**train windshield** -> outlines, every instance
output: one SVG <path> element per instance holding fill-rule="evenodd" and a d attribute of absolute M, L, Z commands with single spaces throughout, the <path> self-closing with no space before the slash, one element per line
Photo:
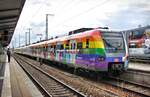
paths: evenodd
<path fill-rule="evenodd" d="M 134 30 L 136 31 L 131 31 L 129 37 L 131 40 L 135 39 L 139 39 L 143 37 L 144 35 L 144 30 Z"/>
<path fill-rule="evenodd" d="M 123 34 L 122 33 L 114 32 L 103 32 L 101 33 L 102 37 L 102 38 L 104 42 L 105 49 L 107 53 L 125 53 L 125 42 L 124 44 Z"/>

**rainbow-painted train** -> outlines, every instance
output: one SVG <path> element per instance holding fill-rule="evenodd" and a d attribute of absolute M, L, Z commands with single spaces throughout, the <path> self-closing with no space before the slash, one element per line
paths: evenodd
<path fill-rule="evenodd" d="M 112 31 L 101 29 L 92 29 L 83 28 L 69 32 L 69 35 L 61 37 L 59 37 L 45 41 L 34 44 L 29 45 L 27 46 L 16 48 L 15 51 L 17 53 L 25 54 L 30 56 L 39 57 L 43 59 L 47 59 L 51 61 L 56 61 L 67 65 L 67 66 L 85 69 L 95 71 L 105 72 L 118 71 L 123 71 L 127 70 L 128 66 L 128 49 L 126 40 L 124 34 L 121 32 Z"/>

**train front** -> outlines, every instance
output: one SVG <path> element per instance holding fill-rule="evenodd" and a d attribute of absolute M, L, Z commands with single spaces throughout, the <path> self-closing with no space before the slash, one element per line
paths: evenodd
<path fill-rule="evenodd" d="M 104 45 L 105 57 L 105 61 L 107 64 L 108 73 L 109 72 L 121 72 L 125 70 L 127 70 L 128 66 L 128 50 L 126 41 L 123 33 L 121 32 L 115 32 L 111 31 L 111 32 L 106 31 L 102 31 L 101 34 L 102 40 Z"/>

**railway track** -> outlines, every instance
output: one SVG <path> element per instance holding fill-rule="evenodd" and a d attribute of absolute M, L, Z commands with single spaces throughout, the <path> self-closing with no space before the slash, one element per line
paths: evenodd
<path fill-rule="evenodd" d="M 127 69 L 129 70 L 125 72 L 119 76 L 117 76 L 117 78 L 128 81 L 134 83 L 138 84 L 139 85 L 144 86 L 148 88 L 150 88 L 150 72 L 149 71 L 145 71 L 132 69 Z"/>
<path fill-rule="evenodd" d="M 148 96 L 149 97 L 150 96 L 150 92 L 148 91 L 150 91 L 150 87 L 148 86 L 143 85 L 135 82 L 130 81 L 117 77 L 116 77 L 111 76 L 107 78 L 102 82 L 109 84 L 113 86 L 118 87 L 123 90 L 136 93 L 137 94 L 143 97 L 147 97 Z"/>
<path fill-rule="evenodd" d="M 125 72 L 121 75 L 117 77 L 111 76 L 110 76 L 106 82 L 114 86 L 122 88 L 124 90 L 125 90 L 129 91 L 134 92 L 142 96 L 150 96 L 150 81 L 149 83 L 150 77 L 150 73 L 149 71 L 145 71 L 132 69 L 127 69 L 129 70 Z M 107 81 L 110 80 L 109 82 Z"/>
<path fill-rule="evenodd" d="M 102 82 L 106 84 L 120 89 L 120 90 L 130 92 L 128 93 L 132 95 L 132 96 L 135 94 L 141 97 L 146 96 L 150 96 L 150 92 L 149 94 L 150 88 L 148 84 L 148 87 L 145 85 L 132 81 L 128 80 L 127 78 L 113 77 L 112 76 L 108 78 L 103 80 L 98 81 L 98 82 Z M 130 73 L 131 74 L 133 74 L 135 74 L 133 75 L 137 74 L 140 72 L 137 73 L 137 71 L 135 72 L 134 70 L 134 73 L 133 72 L 132 70 L 127 71 L 128 75 Z M 140 73 L 140 74 L 144 73 L 142 72 Z M 125 75 L 123 76 L 128 76 L 126 75 Z M 148 73 L 147 75 L 149 75 Z M 35 63 L 36 65 L 36 62 Z M 132 94 L 133 92 L 133 95 Z"/>
<path fill-rule="evenodd" d="M 19 64 L 30 76 L 35 83 L 38 84 L 38 85 L 42 91 L 45 97 L 86 97 L 85 95 L 72 88 L 64 83 L 60 81 L 54 77 L 50 75 L 41 69 L 37 67 L 36 67 L 30 63 L 23 60 L 18 56 L 16 56 L 14 57 Z"/>
<path fill-rule="evenodd" d="M 83 79 L 82 81 L 80 80 L 84 78 L 82 78 L 73 74 L 69 73 L 66 72 L 66 74 L 64 71 L 60 72 L 60 70 L 55 68 L 55 70 L 53 70 L 54 68 L 52 67 L 51 69 L 51 66 L 48 66 L 44 64 L 40 66 L 39 66 L 40 64 L 40 62 L 30 59 L 26 57 L 21 56 L 24 60 L 32 62 L 34 65 L 35 63 L 40 68 L 44 70 L 49 73 L 49 70 L 50 72 L 52 68 L 52 71 L 56 74 L 57 74 L 57 72 L 67 79 L 68 81 L 66 81 L 62 78 L 59 77 L 59 75 L 56 75 L 58 77 L 58 79 L 60 79 L 64 81 L 66 83 L 68 83 L 69 80 L 70 81 L 75 81 L 72 83 L 73 82 L 69 82 L 70 85 L 79 90 L 80 91 L 81 91 L 85 94 L 89 96 L 87 97 L 102 97 L 104 96 L 109 97 L 113 97 L 111 96 L 116 97 L 118 97 L 118 94 L 110 90 L 108 90 L 104 87 L 101 87 L 97 86 L 96 81 L 95 83 L 86 81 L 84 83 Z M 79 79 L 80 85 L 78 82 Z M 83 86 L 80 84 L 84 84 Z M 92 92 L 92 93 L 89 92 L 93 91 Z M 54 76 L 56 76 L 54 75 L 52 75 Z M 87 87 L 84 87 L 85 86 Z"/>

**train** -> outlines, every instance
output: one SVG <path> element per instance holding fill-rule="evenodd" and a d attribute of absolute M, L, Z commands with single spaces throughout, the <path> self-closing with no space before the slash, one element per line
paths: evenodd
<path fill-rule="evenodd" d="M 59 37 L 52 38 L 48 40 L 41 42 L 21 47 L 19 47 L 15 49 L 15 53 L 17 53 L 31 56 L 57 62 L 62 63 L 62 65 L 66 65 L 69 67 L 78 68 L 95 71 L 98 72 L 106 72 L 110 73 L 115 72 L 123 72 L 127 70 L 128 66 L 128 49 L 127 42 L 125 36 L 123 32 L 115 31 L 111 31 L 107 29 L 95 28 L 81 28 L 76 30 L 70 31 L 68 35 Z"/>
<path fill-rule="evenodd" d="M 128 43 L 129 53 L 129 57 L 132 59 L 150 59 L 150 26 L 144 26 L 146 27 L 141 27 L 125 31 Z"/>

